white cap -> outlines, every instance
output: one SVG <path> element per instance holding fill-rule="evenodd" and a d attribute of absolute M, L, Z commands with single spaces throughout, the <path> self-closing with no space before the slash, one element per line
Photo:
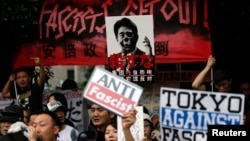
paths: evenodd
<path fill-rule="evenodd" d="M 62 108 L 64 108 L 64 111 L 66 109 L 65 106 L 63 106 L 61 102 L 54 100 L 52 101 L 48 103 L 47 102 L 47 107 L 49 111 L 55 112 L 57 109 L 61 107 Z"/>
<path fill-rule="evenodd" d="M 143 113 L 143 119 L 146 119 L 150 121 L 151 123 L 151 116 L 150 118 L 149 114 Z"/>

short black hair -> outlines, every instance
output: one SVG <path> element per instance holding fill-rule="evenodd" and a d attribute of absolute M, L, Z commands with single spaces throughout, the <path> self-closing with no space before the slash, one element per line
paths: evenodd
<path fill-rule="evenodd" d="M 34 70 L 34 67 L 20 67 L 16 69 L 15 68 L 14 74 L 15 72 L 15 75 L 20 72 L 26 72 L 31 78 L 33 76 L 35 68 Z"/>
<path fill-rule="evenodd" d="M 118 34 L 118 30 L 121 26 L 125 26 L 129 28 L 131 28 L 131 29 L 135 35 L 136 38 L 138 38 L 138 30 L 136 24 L 131 20 L 127 18 L 123 18 L 119 20 L 114 24 L 114 33 L 117 39 Z"/>
<path fill-rule="evenodd" d="M 63 90 L 69 90 L 73 89 L 78 88 L 77 84 L 74 80 L 70 79 L 68 79 L 64 80 L 64 81 L 61 88 Z"/>

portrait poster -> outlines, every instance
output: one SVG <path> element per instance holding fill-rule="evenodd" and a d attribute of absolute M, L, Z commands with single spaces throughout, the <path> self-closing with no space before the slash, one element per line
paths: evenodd
<path fill-rule="evenodd" d="M 140 86 L 126 80 L 115 75 L 101 67 L 95 67 L 83 92 L 83 98 L 84 98 L 96 104 L 101 106 L 106 109 L 120 116 L 123 116 L 123 114 L 129 111 L 129 110 L 137 105 L 143 91 L 143 88 Z"/>
<path fill-rule="evenodd" d="M 109 71 L 129 81 L 134 82 L 154 82 L 155 76 L 155 54 L 154 43 L 153 20 L 153 15 L 136 15 L 134 16 L 109 16 L 105 17 L 106 29 L 107 49 L 108 63 L 108 67 Z"/>
<path fill-rule="evenodd" d="M 137 110 L 136 117 L 136 121 L 130 128 L 131 133 L 134 138 L 135 141 L 141 141 L 144 136 L 144 126 L 143 111 L 143 107 L 141 106 L 136 106 L 135 109 Z M 125 139 L 122 126 L 122 119 L 121 117 L 117 117 L 117 133 L 118 141 L 124 141 Z"/>
<path fill-rule="evenodd" d="M 245 98 L 243 94 L 227 93 L 213 92 L 193 90 L 183 89 L 178 89 L 165 87 L 161 87 L 160 94 L 160 120 L 161 138 L 164 140 L 176 140 L 207 141 L 208 129 L 208 125 L 243 125 L 244 100 Z"/>

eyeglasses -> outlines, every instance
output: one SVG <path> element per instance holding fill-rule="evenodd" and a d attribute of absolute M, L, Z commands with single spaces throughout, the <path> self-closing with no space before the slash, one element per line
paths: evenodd
<path fill-rule="evenodd" d="M 126 38 L 124 37 L 133 38 L 134 37 L 134 33 L 132 32 L 120 32 L 119 35 L 120 38 Z M 126 35 L 126 36 L 125 37 L 125 35 Z"/>

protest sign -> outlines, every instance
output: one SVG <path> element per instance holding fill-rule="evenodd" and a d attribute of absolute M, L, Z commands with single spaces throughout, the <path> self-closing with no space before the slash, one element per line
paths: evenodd
<path fill-rule="evenodd" d="M 87 84 L 85 88 L 83 93 L 83 97 L 107 109 L 121 116 L 132 108 L 136 106 L 142 93 L 143 89 L 143 88 L 118 76 L 113 74 L 110 72 L 104 69 L 99 67 L 95 67 Z"/>
<path fill-rule="evenodd" d="M 207 135 L 208 125 L 239 125 L 243 124 L 244 98 L 244 94 L 224 93 L 214 92 L 191 90 L 170 88 L 166 87 L 161 87 L 160 94 L 160 116 L 161 132 L 161 136 L 163 140 L 176 140 L 207 141 Z"/>
<path fill-rule="evenodd" d="M 106 28 L 107 42 L 108 70 L 132 82 L 154 82 L 155 74 L 155 56 L 153 24 L 153 15 L 141 15 L 137 16 L 109 16 L 105 17 Z"/>
<path fill-rule="evenodd" d="M 136 117 L 136 121 L 130 128 L 131 133 L 134 138 L 135 141 L 140 140 L 144 137 L 144 126 L 143 111 L 143 107 L 141 106 L 137 106 L 136 108 L 137 112 Z M 122 119 L 121 117 L 117 117 L 117 133 L 118 141 L 124 141 L 125 139 L 122 126 Z"/>

